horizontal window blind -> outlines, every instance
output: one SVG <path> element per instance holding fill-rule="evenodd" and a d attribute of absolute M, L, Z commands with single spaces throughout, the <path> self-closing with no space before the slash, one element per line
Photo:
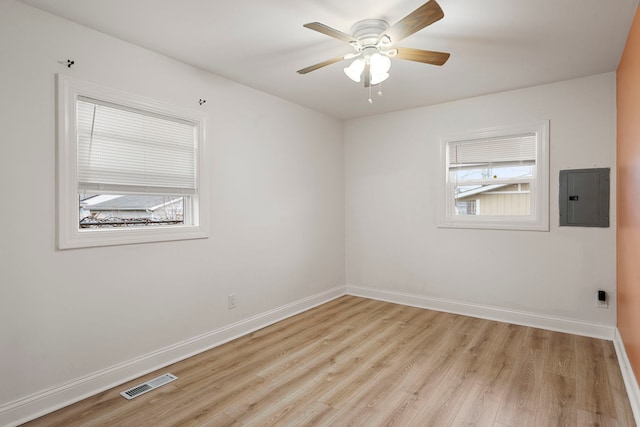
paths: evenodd
<path fill-rule="evenodd" d="M 533 133 L 521 135 L 483 139 L 479 140 L 448 142 L 449 168 L 463 168 L 471 165 L 475 166 L 497 164 L 534 164 L 536 157 L 536 135 Z"/>
<path fill-rule="evenodd" d="M 197 135 L 196 125 L 189 122 L 95 100 L 89 98 L 79 97 L 76 104 L 77 109 L 78 185 L 81 190 L 168 192 L 191 194 L 196 193 Z"/>

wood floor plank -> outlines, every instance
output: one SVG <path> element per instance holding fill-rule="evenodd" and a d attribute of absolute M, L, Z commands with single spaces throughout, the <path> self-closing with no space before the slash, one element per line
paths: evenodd
<path fill-rule="evenodd" d="M 410 425 L 451 426 L 461 409 L 473 390 L 472 386 L 474 382 L 469 378 L 455 382 L 447 380 L 441 383 L 437 389 L 432 390 L 430 394 L 420 393 L 418 403 L 414 406 L 417 408 L 410 421 Z"/>
<path fill-rule="evenodd" d="M 540 329 L 528 328 L 526 332 L 521 353 L 517 359 L 512 376 L 508 393 L 505 392 L 495 420 L 506 425 L 527 426 L 534 426 L 537 407 L 542 389 L 542 385 L 545 357 L 545 351 L 548 347 L 549 332 Z"/>
<path fill-rule="evenodd" d="M 494 422 L 504 394 L 509 391 L 509 382 L 513 372 L 514 363 L 521 352 L 526 329 L 525 327 L 497 322 L 491 322 L 490 327 L 485 333 L 490 338 L 483 338 L 484 343 L 482 347 L 469 347 L 472 353 L 484 348 L 478 355 L 473 354 L 477 365 L 476 380 L 466 401 L 454 420 L 454 425 L 475 426 L 489 426 Z"/>
<path fill-rule="evenodd" d="M 578 426 L 583 427 L 628 427 L 621 424 L 617 420 L 598 414 L 592 412 L 579 409 L 577 412 Z"/>
<path fill-rule="evenodd" d="M 542 389 L 536 410 L 534 426 L 577 426 L 576 388 L 576 382 L 574 378 L 569 377 L 548 371 L 543 372 Z"/>
<path fill-rule="evenodd" d="M 500 341 L 502 336 L 498 331 L 505 327 L 506 324 L 486 320 L 478 319 L 476 324 L 477 328 L 471 336 L 471 339 L 461 355 L 460 366 L 450 372 L 450 380 L 463 379 L 469 377 L 482 378 L 484 369 L 493 360 L 496 346 L 501 345 Z"/>
<path fill-rule="evenodd" d="M 576 385 L 575 377 L 576 373 L 575 336 L 562 333 L 551 333 L 549 339 L 549 345 L 545 352 L 542 390 L 540 394 L 540 398 L 536 412 L 535 425 L 577 426 Z"/>
<path fill-rule="evenodd" d="M 461 407 L 458 411 L 452 425 L 461 426 L 477 426 L 479 427 L 492 425 L 496 417 L 502 398 L 502 393 L 488 386 L 482 381 L 475 381 L 472 385 Z"/>
<path fill-rule="evenodd" d="M 545 371 L 551 373 L 575 379 L 576 373 L 576 362 L 575 335 L 557 332 L 550 335 L 549 340 L 549 346 L 547 352 L 545 366 Z"/>
<path fill-rule="evenodd" d="M 577 373 L 576 382 L 576 392 L 578 409 L 615 420 L 617 417 L 617 413 L 608 376 L 607 367 L 601 340 L 584 337 L 576 337 L 576 369 Z"/>
<path fill-rule="evenodd" d="M 374 426 L 548 426 L 617 425 L 627 427 L 635 424 L 612 344 L 604 341 L 349 296 L 345 296 L 255 332 L 32 421 L 26 426 L 164 426 Z M 166 372 L 177 374 L 178 380 L 130 401 L 117 393 Z"/>
<path fill-rule="evenodd" d="M 609 382 L 612 392 L 616 409 L 617 419 L 621 425 L 631 427 L 636 426 L 629 399 L 626 398 L 627 394 L 625 384 L 621 374 L 620 367 L 614 346 L 612 342 L 602 340 L 603 354 L 605 358 Z"/>
<path fill-rule="evenodd" d="M 469 318 L 462 316 L 453 315 L 448 323 L 446 334 L 447 339 L 434 341 L 427 344 L 416 362 L 416 366 L 429 366 L 429 369 L 407 378 L 409 380 L 399 384 L 404 390 L 420 397 L 427 397 L 443 383 L 447 381 L 447 377 L 455 367 L 462 363 L 460 356 L 471 340 L 473 335 L 466 333 L 468 329 L 474 331 L 477 327 L 477 319 Z"/>
<path fill-rule="evenodd" d="M 479 380 L 483 382 L 488 386 L 496 390 L 503 390 L 507 388 L 517 360 L 522 351 L 527 328 L 522 326 L 502 323 L 501 322 L 494 332 L 496 337 L 493 345 L 487 356 L 489 362 L 482 365 L 479 374 Z"/>
<path fill-rule="evenodd" d="M 223 413 L 217 413 L 211 417 L 203 418 L 197 418 L 185 420 L 181 426 L 188 427 L 219 427 L 223 426 L 228 427 L 242 427 L 241 423 L 235 421 Z M 165 420 L 160 420 L 159 425 L 163 425 Z"/>

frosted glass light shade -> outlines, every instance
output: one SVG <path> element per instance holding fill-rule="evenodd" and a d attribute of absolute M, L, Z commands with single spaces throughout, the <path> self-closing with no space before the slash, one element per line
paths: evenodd
<path fill-rule="evenodd" d="M 390 59 L 386 56 L 382 55 L 378 53 L 374 53 L 376 54 L 371 55 L 370 62 L 372 75 L 376 76 L 375 75 L 388 73 L 389 69 L 390 69 L 391 63 Z"/>
<path fill-rule="evenodd" d="M 371 83 L 371 85 L 375 85 L 380 83 L 387 79 L 389 76 L 389 74 L 385 72 L 386 73 L 372 74 Z"/>
<path fill-rule="evenodd" d="M 361 80 L 362 73 L 365 67 L 364 59 L 359 58 L 353 61 L 351 65 L 345 68 L 344 69 L 345 74 L 352 80 L 355 82 L 360 82 Z"/>

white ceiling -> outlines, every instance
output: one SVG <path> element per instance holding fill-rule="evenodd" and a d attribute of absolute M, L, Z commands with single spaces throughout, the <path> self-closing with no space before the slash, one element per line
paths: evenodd
<path fill-rule="evenodd" d="M 450 60 L 442 67 L 394 59 L 389 78 L 383 85 L 383 97 L 373 96 L 373 104 L 367 103 L 368 91 L 345 76 L 342 70 L 349 62 L 334 64 L 305 75 L 298 75 L 295 70 L 353 51 L 348 45 L 302 26 L 308 22 L 318 21 L 346 33 L 356 21 L 367 18 L 382 18 L 393 24 L 421 5 L 426 0 L 231 0 L 20 0 L 30 5 L 249 86 L 339 118 L 351 118 L 421 106 L 612 71 L 617 67 L 638 2 L 631 0 L 438 0 L 445 14 L 443 19 L 400 42 L 399 46 L 450 52 Z"/>

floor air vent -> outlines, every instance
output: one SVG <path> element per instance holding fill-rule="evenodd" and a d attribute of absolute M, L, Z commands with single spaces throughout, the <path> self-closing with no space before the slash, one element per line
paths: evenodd
<path fill-rule="evenodd" d="M 177 379 L 177 377 L 169 373 L 168 373 L 144 383 L 131 388 L 120 393 L 124 397 L 130 400 L 141 395 L 159 387 L 169 383 Z"/>

